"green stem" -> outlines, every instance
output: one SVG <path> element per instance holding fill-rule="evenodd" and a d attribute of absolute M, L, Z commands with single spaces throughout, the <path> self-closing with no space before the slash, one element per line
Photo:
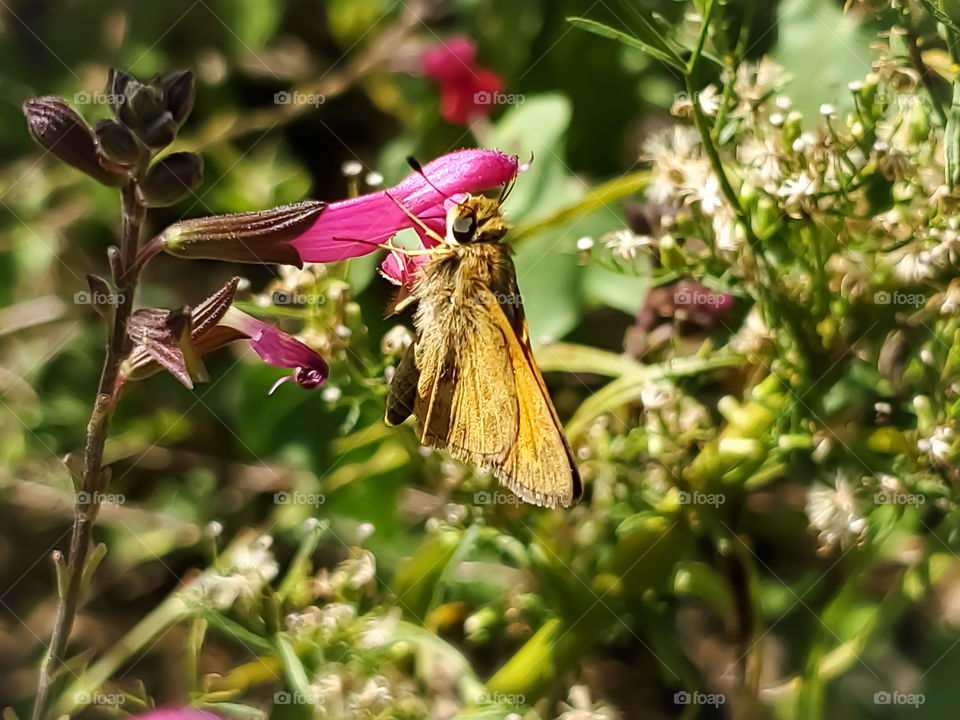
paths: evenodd
<path fill-rule="evenodd" d="M 180 594 L 173 594 L 153 610 L 93 665 L 70 685 L 53 707 L 53 716 L 58 717 L 70 714 L 83 705 L 82 698 L 93 696 L 116 671 L 129 661 L 131 657 L 143 648 L 162 631 L 171 625 L 189 616 L 191 612 L 190 607 Z"/>
<path fill-rule="evenodd" d="M 116 307 L 93 410 L 87 428 L 81 493 L 76 496 L 74 518 L 66 574 L 66 583 L 61 592 L 49 648 L 40 669 L 38 688 L 33 710 L 33 720 L 44 720 L 54 678 L 63 665 L 70 633 L 84 588 L 83 578 L 94 525 L 99 509 L 106 478 L 103 471 L 103 454 L 110 422 L 117 401 L 119 368 L 129 351 L 127 323 L 131 314 L 138 276 L 135 271 L 127 272 L 134 265 L 145 216 L 145 208 L 136 200 L 135 185 L 132 179 L 122 190 L 122 225 L 119 266 L 114 278 L 117 290 Z"/>

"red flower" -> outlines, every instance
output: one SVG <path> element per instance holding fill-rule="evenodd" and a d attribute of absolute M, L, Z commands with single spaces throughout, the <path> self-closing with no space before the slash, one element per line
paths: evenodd
<path fill-rule="evenodd" d="M 450 123 L 468 125 L 474 116 L 489 114 L 494 96 L 502 91 L 502 80 L 493 72 L 479 67 L 475 64 L 476 46 L 465 37 L 459 36 L 434 46 L 425 51 L 421 57 L 421 66 L 424 73 L 439 84 L 442 92 L 441 116 Z"/>

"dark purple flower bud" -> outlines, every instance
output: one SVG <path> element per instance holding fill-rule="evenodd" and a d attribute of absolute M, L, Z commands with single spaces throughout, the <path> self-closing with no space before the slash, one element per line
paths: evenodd
<path fill-rule="evenodd" d="M 130 75 L 116 68 L 111 68 L 108 75 L 107 90 L 109 106 L 115 117 L 126 124 L 131 124 L 125 121 L 132 117 L 125 108 L 128 90 L 139 86 L 138 82 Z"/>
<path fill-rule="evenodd" d="M 203 177 L 203 162 L 201 157 L 193 153 L 181 152 L 171 154 L 162 158 L 149 168 L 144 179 L 137 185 L 138 198 L 147 207 L 167 207 L 185 198 L 199 186 Z"/>
<path fill-rule="evenodd" d="M 193 108 L 195 99 L 195 79 L 193 73 L 187 70 L 182 70 L 165 74 L 158 82 L 163 89 L 166 108 L 171 113 L 174 120 L 178 125 L 182 124 L 189 115 Z"/>
<path fill-rule="evenodd" d="M 239 262 L 276 263 L 303 266 L 302 260 L 290 241 L 306 232 L 316 221 L 327 205 L 320 201 L 305 201 L 264 211 L 240 213 L 185 220 L 168 227 L 159 238 L 164 251 L 181 258 L 212 259 Z"/>
<path fill-rule="evenodd" d="M 129 129 L 115 120 L 105 119 L 98 122 L 95 131 L 98 149 L 105 158 L 118 165 L 125 166 L 133 166 L 138 164 L 145 154 L 143 149 Z"/>
<path fill-rule="evenodd" d="M 98 155 L 96 139 L 93 133 L 83 120 L 62 98 L 51 96 L 30 99 L 23 104 L 23 111 L 26 117 L 30 134 L 37 142 L 60 159 L 106 185 L 117 186 L 123 184 L 125 176 L 111 171 L 102 166 Z"/>
<path fill-rule="evenodd" d="M 136 131 L 139 138 L 149 147 L 155 150 L 161 149 L 171 144 L 176 137 L 178 126 L 171 111 L 163 111 L 161 114 Z"/>
<path fill-rule="evenodd" d="M 127 86 L 124 106 L 129 109 L 137 127 L 145 126 L 165 112 L 162 90 L 151 85 L 132 81 Z"/>

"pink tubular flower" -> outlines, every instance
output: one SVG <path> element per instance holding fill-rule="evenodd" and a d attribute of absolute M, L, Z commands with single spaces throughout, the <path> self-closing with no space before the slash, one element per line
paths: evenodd
<path fill-rule="evenodd" d="M 440 235 L 445 233 L 446 201 L 462 193 L 475 193 L 501 186 L 514 178 L 520 170 L 517 157 L 492 150 L 472 149 L 449 153 L 425 165 L 422 174 L 414 172 L 393 188 L 329 204 L 310 228 L 290 242 L 304 262 L 330 262 L 368 254 L 401 230 L 414 227 L 428 246 L 431 242 L 399 204 Z M 399 283 L 402 268 L 411 266 L 408 258 L 400 258 L 395 255 L 388 259 L 385 271 Z"/>
<path fill-rule="evenodd" d="M 499 187 L 512 180 L 525 166 L 519 166 L 517 157 L 489 149 L 468 149 L 449 153 L 434 160 L 392 188 L 333 203 L 309 201 L 258 212 L 216 216 L 186 220 L 171 226 L 145 247 L 142 253 L 147 258 L 161 251 L 183 258 L 211 259 L 235 262 L 279 263 L 301 266 L 306 262 L 333 262 L 372 253 L 402 229 L 415 228 L 427 246 L 432 243 L 410 214 L 439 235 L 444 235 L 447 201 L 464 193 L 476 193 Z M 410 257 L 388 259 L 385 272 L 391 281 L 400 283 L 413 267 Z"/>
<path fill-rule="evenodd" d="M 193 708 L 165 708 L 151 711 L 142 715 L 138 716 L 137 720 L 220 720 L 218 716 L 212 713 Z"/>
<path fill-rule="evenodd" d="M 313 389 L 321 385 L 328 377 L 329 367 L 321 356 L 302 342 L 270 325 L 231 306 L 220 321 L 220 326 L 235 329 L 247 338 L 251 347 L 266 364 L 282 368 L 293 368 L 293 374 L 282 378 L 276 382 L 270 390 L 270 395 L 284 382 L 292 380 L 305 389 Z"/>
<path fill-rule="evenodd" d="M 421 57 L 421 67 L 424 73 L 440 85 L 442 94 L 441 105 L 441 116 L 450 123 L 468 125 L 472 117 L 488 114 L 492 107 L 493 96 L 502 90 L 502 81 L 496 73 L 476 66 L 476 46 L 465 37 L 457 36 L 434 46 L 425 51 Z"/>
<path fill-rule="evenodd" d="M 293 369 L 292 375 L 284 377 L 273 386 L 271 393 L 282 383 L 291 379 L 307 390 L 321 386 L 328 376 L 329 368 L 325 360 L 315 351 L 302 342 L 278 329 L 233 307 L 232 303 L 240 278 L 233 278 L 214 294 L 189 311 L 189 323 L 178 323 L 185 333 L 189 330 L 189 338 L 179 338 L 163 331 L 169 328 L 169 314 L 158 311 L 151 314 L 148 320 L 140 323 L 144 330 L 134 339 L 134 347 L 122 370 L 124 379 L 140 380 L 166 368 L 190 388 L 194 379 L 203 379 L 202 363 L 198 360 L 204 355 L 235 341 L 246 340 L 263 361 L 272 366 Z"/>

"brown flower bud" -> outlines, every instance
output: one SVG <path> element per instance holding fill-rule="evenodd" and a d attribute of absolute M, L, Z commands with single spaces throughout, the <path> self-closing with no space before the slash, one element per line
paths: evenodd
<path fill-rule="evenodd" d="M 195 81 L 193 73 L 187 70 L 183 70 L 165 74 L 159 79 L 159 83 L 163 90 L 166 109 L 171 113 L 174 120 L 178 125 L 182 124 L 193 109 L 195 97 Z"/>
<path fill-rule="evenodd" d="M 182 221 L 171 226 L 161 235 L 163 249 L 170 254 L 185 258 L 226 260 L 224 261 L 287 264 L 302 267 L 303 263 L 299 254 L 289 242 L 301 235 L 314 224 L 326 206 L 323 201 L 306 201 L 263 211 L 240 213 L 199 218 Z"/>
<path fill-rule="evenodd" d="M 102 166 L 98 156 L 96 140 L 93 133 L 83 120 L 62 98 L 51 96 L 30 99 L 23 104 L 23 111 L 26 117 L 30 134 L 37 142 L 60 159 L 106 185 L 117 186 L 123 184 L 126 176 L 111 171 Z"/>
<path fill-rule="evenodd" d="M 136 131 L 139 138 L 149 147 L 155 150 L 161 149 L 171 144 L 176 137 L 178 126 L 171 112 L 165 111 L 144 126 Z"/>
<path fill-rule="evenodd" d="M 180 201 L 196 189 L 203 180 L 203 162 L 201 157 L 195 153 L 180 152 L 165 156 L 151 166 L 137 188 L 138 197 L 145 207 L 165 207 Z"/>
<path fill-rule="evenodd" d="M 95 133 L 99 151 L 108 160 L 121 166 L 133 166 L 139 163 L 144 155 L 143 149 L 134 136 L 126 127 L 114 120 L 104 119 L 97 123 Z"/>

